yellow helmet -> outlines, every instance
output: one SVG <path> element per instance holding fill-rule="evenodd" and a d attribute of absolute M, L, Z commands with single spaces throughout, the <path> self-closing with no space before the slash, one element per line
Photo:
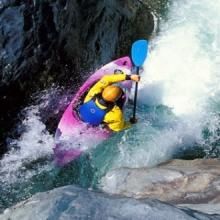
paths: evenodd
<path fill-rule="evenodd" d="M 107 87 L 103 90 L 102 95 L 102 97 L 104 100 L 109 102 L 113 102 L 117 101 L 118 97 L 119 99 L 122 93 L 122 89 L 120 87 L 113 85 L 111 85 Z"/>

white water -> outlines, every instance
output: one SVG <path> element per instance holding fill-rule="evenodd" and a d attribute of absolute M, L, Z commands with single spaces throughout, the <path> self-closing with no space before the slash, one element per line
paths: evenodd
<path fill-rule="evenodd" d="M 19 181 L 24 181 L 41 172 L 41 171 L 50 170 L 53 166 L 52 159 L 54 143 L 54 135 L 49 133 L 43 121 L 42 117 L 48 118 L 57 114 L 60 106 L 65 106 L 68 101 L 67 98 L 69 96 L 62 97 L 62 91 L 58 88 L 53 87 L 49 90 L 46 90 L 34 95 L 33 99 L 35 100 L 36 104 L 25 108 L 22 112 L 23 112 L 24 118 L 17 126 L 18 133 L 20 134 L 20 137 L 15 139 L 10 139 L 8 146 L 9 150 L 0 161 L 0 168 L 1 184 L 6 184 L 6 186 L 11 183 Z"/>
<path fill-rule="evenodd" d="M 129 131 L 125 132 L 123 139 L 118 143 L 119 153 L 118 157 L 114 161 L 112 168 L 121 167 L 125 166 L 130 167 L 153 166 L 161 162 L 171 159 L 173 154 L 178 150 L 193 147 L 196 142 L 201 145 L 205 142 L 202 134 L 203 128 L 208 127 L 214 136 L 210 141 L 214 141 L 218 138 L 214 134 L 219 124 L 219 119 L 216 115 L 220 109 L 220 104 L 218 96 L 219 92 L 220 72 L 220 13 L 220 1 L 198 0 L 185 0 L 183 1 L 174 1 L 170 7 L 167 20 L 162 22 L 159 35 L 150 41 L 150 51 L 147 59 L 144 65 L 144 73 L 140 85 L 140 90 L 139 103 L 154 106 L 161 104 L 171 108 L 174 115 L 165 128 L 159 130 L 150 123 L 146 123 L 146 118 L 149 117 L 153 118 L 153 115 L 149 116 L 142 114 L 140 122 L 133 128 Z M 138 137 L 131 141 L 132 136 Z M 161 123 L 167 123 L 161 119 Z"/>
<path fill-rule="evenodd" d="M 220 22 L 218 7 L 220 7 L 220 1 L 215 1 L 214 4 L 206 0 L 200 1 L 182 1 L 174 4 L 170 10 L 169 20 L 162 24 L 162 29 L 159 37 L 151 41 L 151 51 L 147 61 L 145 63 L 145 69 L 144 82 L 146 88 L 155 84 L 163 90 L 162 99 L 162 103 L 173 108 L 174 113 L 178 115 L 187 114 L 200 114 L 207 106 L 208 99 L 219 91 L 218 84 L 215 85 L 215 77 L 218 77 L 219 60 L 218 56 L 220 43 L 220 33 L 218 29 Z"/>
<path fill-rule="evenodd" d="M 52 135 L 47 132 L 45 125 L 41 121 L 39 114 L 39 106 L 32 106 L 26 110 L 26 116 L 22 123 L 23 128 L 24 126 L 24 131 L 19 139 L 11 140 L 10 143 L 11 150 L 6 154 L 5 154 L 3 158 L 0 162 L 0 175 L 2 176 L 1 183 L 4 182 L 7 184 L 17 181 L 20 177 L 23 182 L 25 177 L 27 180 L 39 171 L 36 166 L 36 170 L 29 170 L 28 165 L 40 158 L 44 158 L 52 155 L 52 148 L 54 143 Z M 46 170 L 47 164 L 46 166 L 39 168 Z"/>
<path fill-rule="evenodd" d="M 20 137 L 15 139 L 10 139 L 8 146 L 9 150 L 0 161 L 0 177 L 1 175 L 0 183 L 3 184 L 3 183 L 7 185 L 12 184 L 18 181 L 24 181 L 29 179 L 35 175 L 37 175 L 43 171 L 47 171 L 54 169 L 53 156 L 54 138 L 54 134 L 49 132 L 46 127 L 43 121 L 49 119 L 51 121 L 58 116 L 59 111 L 66 107 L 69 102 L 70 91 L 66 90 L 64 95 L 63 92 L 63 88 L 53 86 L 50 89 L 42 91 L 33 95 L 33 99 L 35 100 L 35 104 L 29 106 L 25 108 L 22 112 L 24 118 L 17 126 L 18 133 L 20 134 Z M 72 91 L 71 94 L 72 97 Z"/>

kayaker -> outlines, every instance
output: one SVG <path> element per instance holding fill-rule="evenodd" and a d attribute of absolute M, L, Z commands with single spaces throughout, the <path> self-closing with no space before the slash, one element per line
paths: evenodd
<path fill-rule="evenodd" d="M 119 86 L 114 84 L 126 80 L 132 80 L 138 82 L 140 79 L 139 75 L 131 74 L 133 75 L 127 75 L 122 72 L 110 75 L 106 75 L 101 78 L 89 91 L 84 100 L 84 103 L 80 106 L 79 110 L 79 114 L 82 120 L 83 121 L 92 125 L 97 126 L 103 123 L 109 127 L 112 131 L 120 131 L 129 127 L 130 127 L 130 123 L 125 121 L 124 116 L 122 109 L 121 102 L 123 102 L 123 98 L 124 92 Z"/>

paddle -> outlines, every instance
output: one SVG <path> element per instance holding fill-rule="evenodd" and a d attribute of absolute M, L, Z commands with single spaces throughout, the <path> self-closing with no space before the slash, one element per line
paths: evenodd
<path fill-rule="evenodd" d="M 136 40 L 132 45 L 131 51 L 131 55 L 133 63 L 135 66 L 137 71 L 137 75 L 139 75 L 139 70 L 140 68 L 143 64 L 147 56 L 148 50 L 148 41 L 146 40 Z M 136 112 L 137 98 L 138 88 L 138 84 L 136 81 L 135 87 L 134 104 L 133 111 L 133 115 L 131 119 L 130 120 L 131 123 L 136 123 L 136 117 L 135 119 Z"/>

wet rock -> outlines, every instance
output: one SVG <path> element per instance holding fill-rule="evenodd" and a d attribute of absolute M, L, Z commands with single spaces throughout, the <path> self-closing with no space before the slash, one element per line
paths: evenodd
<path fill-rule="evenodd" d="M 13 207 L 4 211 L 4 213 L 0 216 L 0 220 L 4 220 L 9 219 L 14 220 L 20 219 L 24 220 L 29 219 L 36 220 L 51 219 L 80 219 L 84 220 L 88 219 L 95 220 L 112 219 L 129 220 L 150 220 L 155 219 L 160 220 L 175 219 L 190 220 L 194 219 L 209 220 L 219 219 L 220 215 L 209 215 L 188 209 L 181 209 L 171 205 L 163 203 L 159 201 L 150 199 L 141 200 L 137 200 L 129 198 L 113 197 L 103 193 L 89 191 L 73 186 L 65 186 L 67 187 L 58 188 L 45 193 L 38 193 L 31 198 L 25 201 L 20 203 Z"/>
<path fill-rule="evenodd" d="M 0 45 L 0 70 L 1 75 L 0 88 L 8 85 L 15 81 L 19 81 L 21 89 L 24 89 L 28 80 L 40 80 L 43 86 L 47 85 L 48 75 L 52 76 L 53 80 L 66 79 L 74 74 L 76 79 L 78 73 L 82 70 L 87 70 L 106 63 L 116 57 L 129 54 L 131 42 L 138 38 L 148 38 L 153 30 L 153 18 L 146 5 L 138 1 L 131 0 L 121 1 L 96 1 L 92 0 L 86 1 L 67 0 L 47 1 L 15 1 L 8 4 L 0 11 L 0 32 L 1 36 Z M 59 71 L 59 75 L 55 72 Z"/>
<path fill-rule="evenodd" d="M 133 0 L 119 1 L 93 1 L 95 0 L 84 1 L 68 0 L 46 1 L 36 2 L 31 0 L 29 1 L 17 1 L 17 4 L 7 4 L 0 12 L 0 32 L 1 36 L 0 45 L 0 70 L 1 75 L 0 88 L 8 85 L 15 81 L 19 81 L 20 85 L 23 89 L 26 87 L 25 80 L 32 79 L 37 80 L 41 79 L 43 85 L 47 84 L 48 76 L 56 77 L 55 81 L 61 78 L 67 79 L 75 73 L 75 78 L 82 69 L 87 70 L 106 63 L 116 57 L 129 54 L 132 41 L 138 38 L 148 38 L 153 30 L 153 17 L 145 4 Z M 47 76 L 41 74 L 46 70 Z M 60 75 L 53 73 L 59 71 Z"/>
<path fill-rule="evenodd" d="M 146 198 L 152 198 L 157 199 L 175 204 L 189 204 L 185 206 L 190 206 L 190 204 L 197 204 L 196 208 L 202 210 L 204 209 L 204 204 L 211 204 L 215 204 L 215 212 L 220 213 L 220 190 L 219 186 L 220 180 L 220 161 L 213 159 L 202 160 L 197 159 L 197 160 L 188 161 L 182 160 L 175 160 L 162 164 L 157 167 L 149 169 L 145 168 L 132 169 L 130 168 L 122 168 L 110 171 L 101 181 L 100 188 L 104 191 L 108 193 L 127 196 L 141 199 Z M 205 210 L 208 212 L 210 206 L 208 205 Z M 209 213 L 213 213 L 211 209 Z"/>

